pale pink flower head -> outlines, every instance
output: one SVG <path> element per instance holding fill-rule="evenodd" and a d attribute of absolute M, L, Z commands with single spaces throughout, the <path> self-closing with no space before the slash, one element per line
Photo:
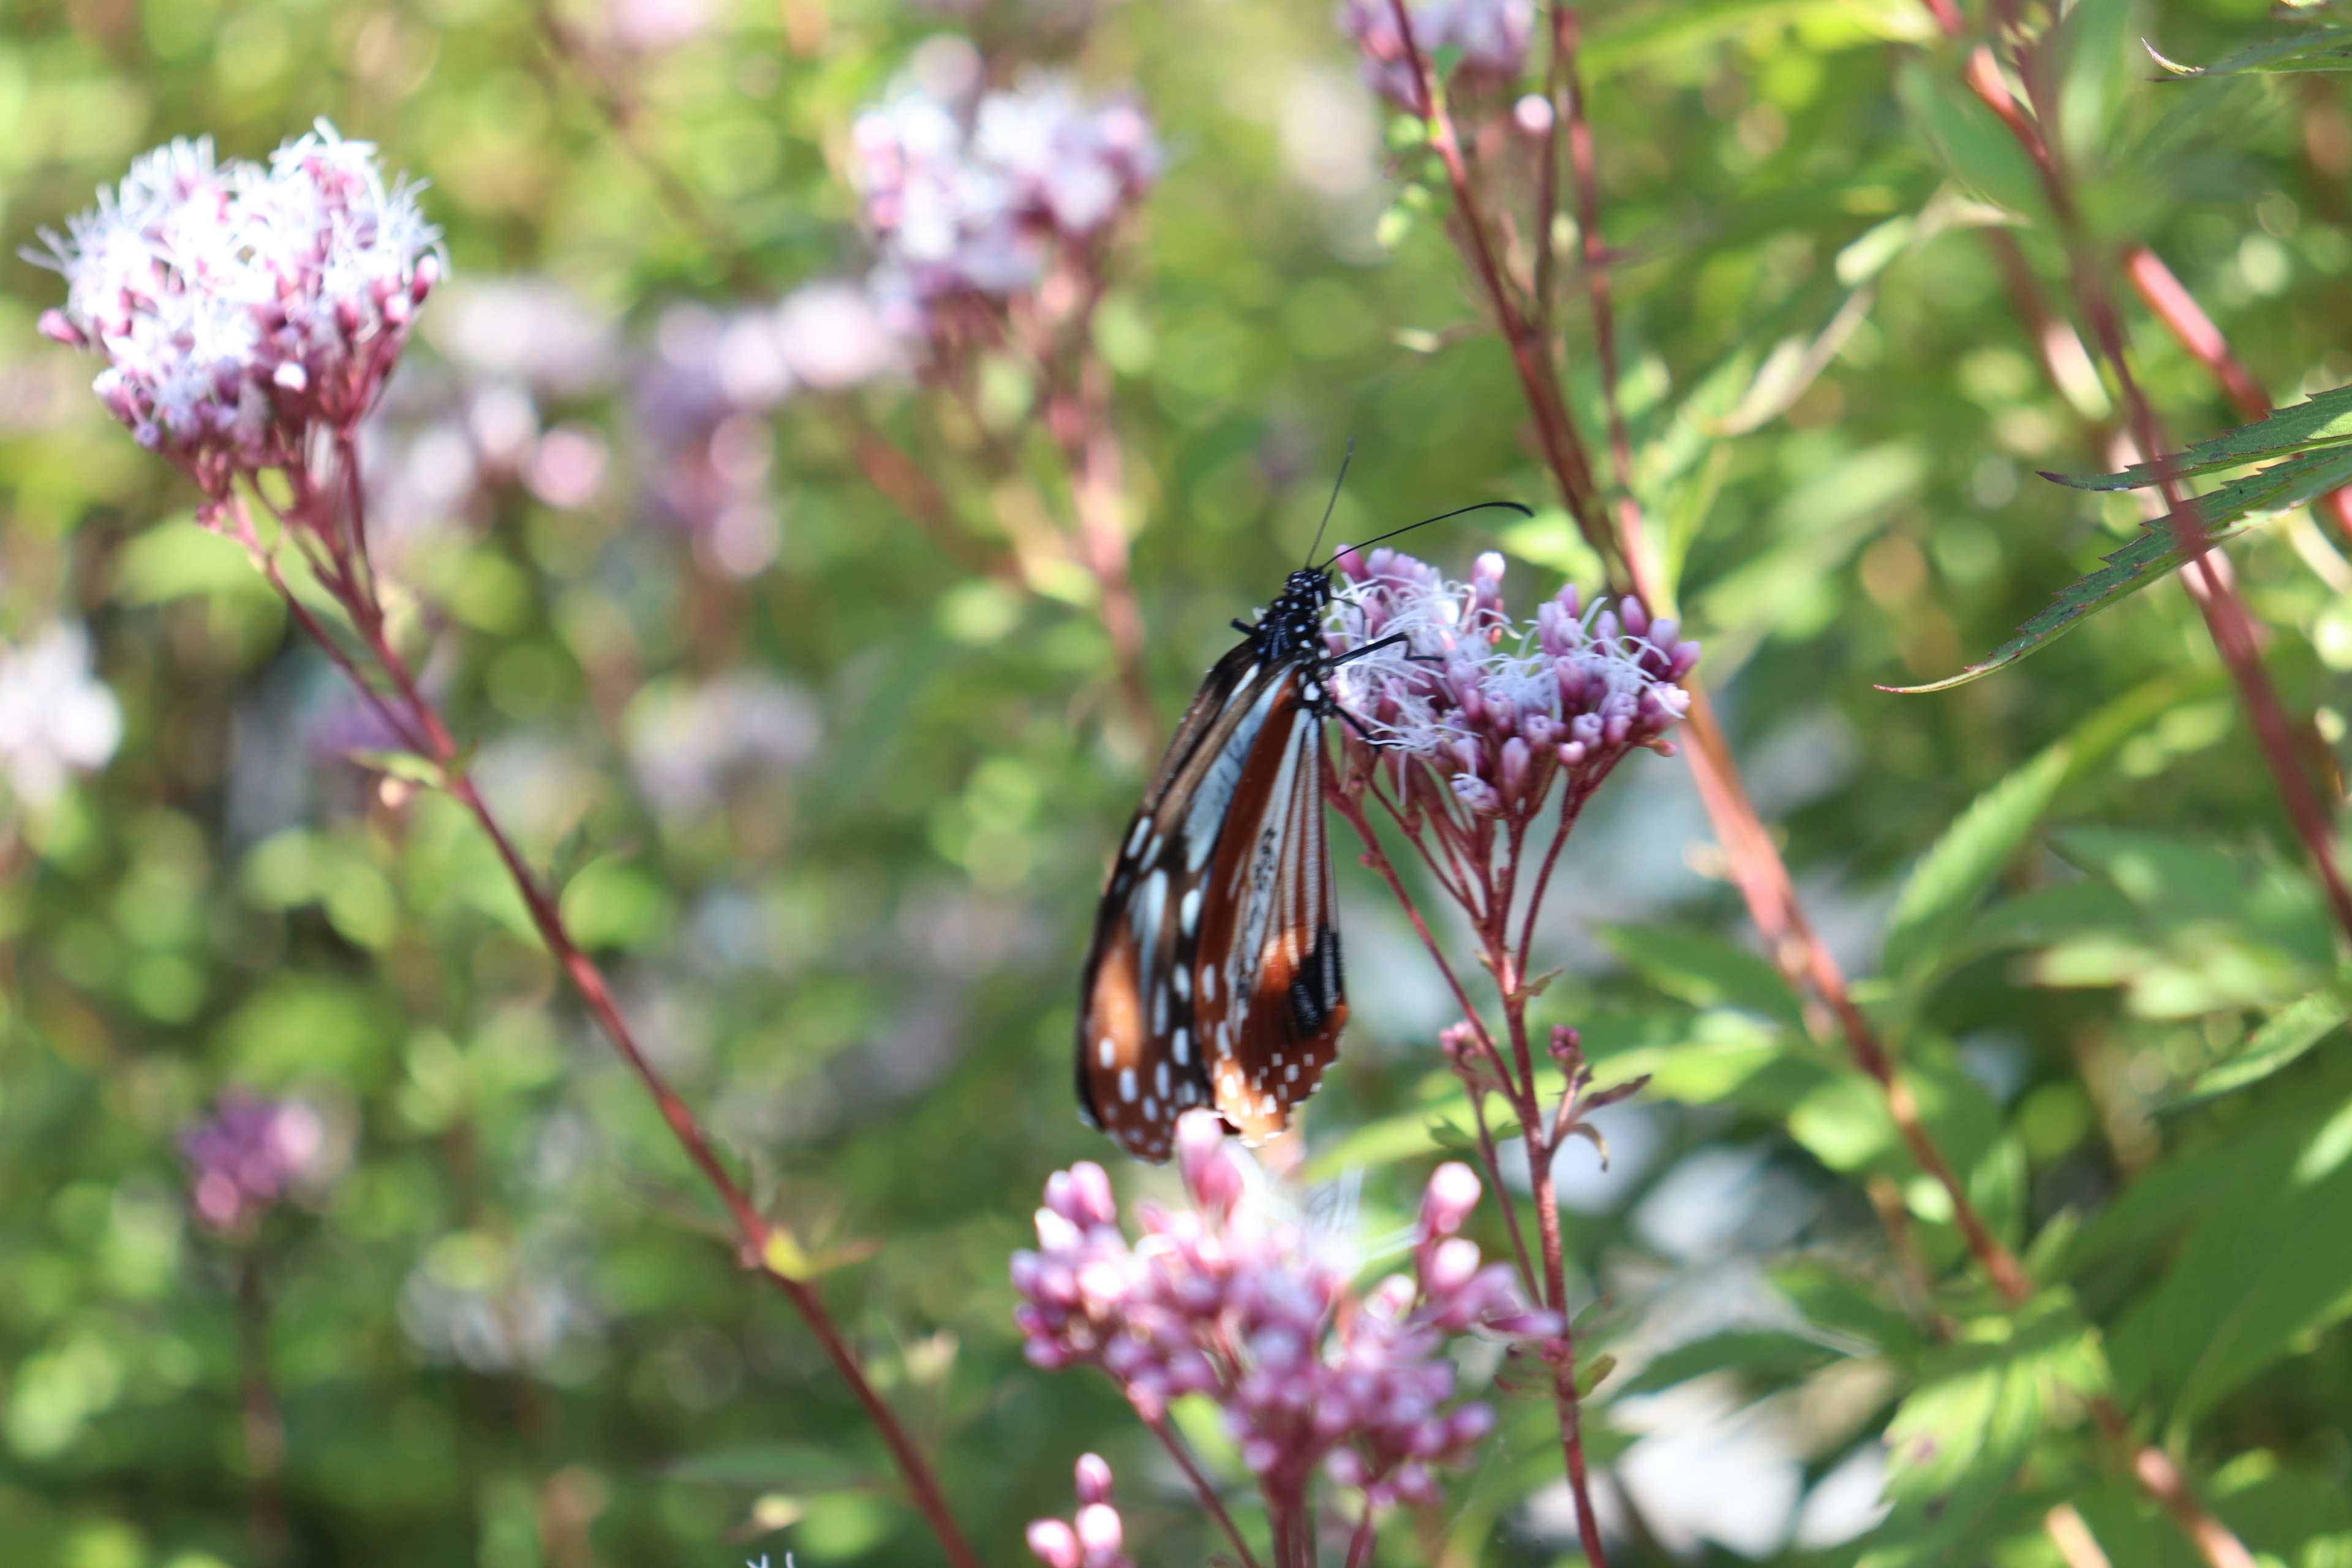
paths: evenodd
<path fill-rule="evenodd" d="M 135 161 L 124 180 L 58 235 L 44 230 L 45 252 L 27 256 L 66 277 L 68 302 L 41 319 L 45 334 L 109 359 L 92 385 L 104 405 L 144 445 L 168 456 L 217 500 L 238 475 L 299 463 L 310 431 L 325 426 L 349 434 L 381 395 L 422 302 L 446 269 L 437 230 L 424 220 L 414 184 L 384 177 L 371 142 L 347 141 L 322 119 L 311 132 L 281 146 L 267 163 L 216 163 L 209 139 L 176 141 Z"/>
<path fill-rule="evenodd" d="M 207 1228 L 222 1235 L 247 1235 L 289 1189 L 318 1175 L 325 1151 L 325 1127 L 315 1109 L 296 1100 L 273 1100 L 232 1089 L 220 1097 L 211 1116 L 184 1131 L 180 1143 L 191 1174 L 190 1203 L 196 1219 Z"/>
<path fill-rule="evenodd" d="M 1051 1179 L 1037 1220 L 1039 1248 L 1014 1254 L 1011 1277 L 1024 1301 L 1015 1312 L 1030 1361 L 1044 1369 L 1091 1364 L 1112 1378 L 1144 1418 L 1158 1421 L 1174 1398 L 1201 1394 L 1217 1403 L 1242 1459 L 1271 1496 L 1296 1497 L 1319 1469 L 1377 1506 L 1435 1498 L 1433 1468 L 1462 1461 L 1493 1425 L 1481 1405 L 1458 1402 L 1450 1341 L 1473 1331 L 1521 1340 L 1559 1334 L 1559 1318 L 1526 1302 L 1508 1264 L 1488 1264 L 1459 1229 L 1477 1197 L 1477 1180 L 1460 1165 L 1443 1166 L 1425 1194 L 1412 1248 L 1413 1273 L 1393 1275 L 1359 1296 L 1345 1249 L 1293 1217 L 1241 1152 L 1223 1139 L 1214 1112 L 1195 1110 L 1179 1122 L 1180 1168 L 1196 1206 L 1174 1213 L 1143 1203 L 1134 1212 L 1140 1240 L 1125 1235 L 1101 1168 L 1084 1163 Z M 1055 1531 L 1031 1543 L 1049 1563 L 1070 1543 Z"/>
<path fill-rule="evenodd" d="M 1398 637 L 1393 645 L 1347 661 L 1333 675 L 1333 693 L 1349 718 L 1345 732 L 1358 774 L 1391 782 L 1406 805 L 1438 812 L 1467 827 L 1485 818 L 1531 819 L 1559 784 L 1578 805 L 1635 748 L 1672 750 L 1665 737 L 1688 710 L 1688 696 L 1679 684 L 1697 661 L 1700 645 L 1682 639 L 1673 618 L 1652 619 L 1637 598 L 1584 607 L 1572 583 L 1541 605 L 1533 623 L 1514 621 L 1503 605 L 1504 559 L 1492 552 L 1478 557 L 1469 583 L 1455 583 L 1412 557 L 1383 548 L 1368 554 L 1344 550 L 1327 631 L 1335 657 Z"/>
<path fill-rule="evenodd" d="M 1002 300 L 1032 289 L 1061 249 L 1085 247 L 1140 199 L 1159 176 L 1163 157 L 1147 116 L 1128 98 L 1086 100 L 1066 77 L 1033 72 L 1013 88 L 982 94 L 967 117 L 953 101 L 919 88 L 860 115 L 852 138 L 866 220 L 880 252 L 880 294 L 904 292 L 924 302 L 961 294 Z"/>
<path fill-rule="evenodd" d="M 56 803 L 71 776 L 94 773 L 110 762 L 122 736 L 122 711 L 112 691 L 93 671 L 90 643 L 86 630 L 77 624 L 57 622 L 20 647 L 0 644 L 0 774 L 17 801 L 38 810 Z"/>

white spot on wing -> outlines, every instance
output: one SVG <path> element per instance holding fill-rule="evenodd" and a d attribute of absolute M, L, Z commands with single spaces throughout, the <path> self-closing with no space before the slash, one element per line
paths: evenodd
<path fill-rule="evenodd" d="M 1137 1099 L 1139 1088 L 1136 1072 L 1132 1068 L 1120 1068 L 1118 1083 L 1120 1100 L 1125 1102 L 1133 1103 Z"/>
<path fill-rule="evenodd" d="M 1114 1064 L 1116 1058 L 1116 1049 L 1114 1040 L 1108 1034 L 1099 1040 L 1097 1049 L 1099 1064 L 1105 1069 L 1110 1068 Z"/>

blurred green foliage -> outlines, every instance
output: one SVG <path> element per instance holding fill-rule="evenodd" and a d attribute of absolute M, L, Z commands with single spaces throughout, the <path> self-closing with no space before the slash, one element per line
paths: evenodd
<path fill-rule="evenodd" d="M 2001 675 L 1952 694 L 1884 695 L 1954 673 L 2137 531 L 2137 510 L 2041 481 L 2105 470 L 2113 393 L 2085 376 L 2053 387 L 1995 251 L 1967 224 L 1927 231 L 1939 198 L 2032 214 L 2040 200 L 2013 146 L 1957 83 L 1922 14 L 1892 0 L 1602 0 L 1587 54 L 1610 238 L 1621 250 L 1625 408 L 1664 507 L 1703 665 L 1790 858 L 1986 1215 L 2052 1289 L 2013 1320 L 1966 1282 L 1943 1194 L 1917 1176 L 1882 1103 L 1747 946 L 1743 915 L 1677 764 L 1644 758 L 1595 807 L 1556 921 L 1569 974 L 1542 999 L 1612 1077 L 1654 1073 L 1634 1151 L 1570 1222 L 1601 1348 L 1667 1360 L 1592 1416 L 1601 1458 L 1631 1457 L 1667 1420 L 1635 1396 L 1701 1386 L 1763 1402 L 1808 1487 L 1878 1434 L 1937 1454 L 1898 1473 L 1890 1523 L 1866 1543 L 1786 1539 L 1788 1562 L 2056 1563 L 2041 1517 L 2074 1501 L 2117 1564 L 2191 1561 L 2180 1535 L 2090 1436 L 2081 1398 L 2109 1386 L 2268 1567 L 2352 1563 L 2352 1063 L 2330 1031 L 2345 1016 L 2333 931 L 2192 606 L 2169 582 Z M 184 521 L 190 500 L 81 391 L 90 365 L 36 337 L 53 278 L 0 262 L 0 635 L 85 619 L 127 717 L 103 773 L 13 810 L 0 888 L 0 1563 L 139 1568 L 254 1562 L 240 1417 L 239 1271 L 257 1270 L 268 1303 L 292 1562 L 583 1565 L 933 1560 L 853 1401 L 781 1301 L 736 1269 L 718 1221 L 625 1069 L 587 1029 L 485 845 L 454 806 L 312 750 L 334 686 L 234 552 Z M 656 456 L 614 376 L 540 396 L 545 424 L 576 421 L 614 456 L 585 506 L 486 483 L 417 563 L 415 582 L 447 614 L 430 675 L 626 1005 L 768 1202 L 839 1259 L 824 1283 L 993 1563 L 1020 1561 L 1019 1527 L 1067 1509 L 1068 1464 L 1097 1447 L 1147 1562 L 1191 1560 L 1213 1542 L 1106 1388 L 1030 1370 L 1003 1275 L 1049 1170 L 1108 1148 L 1076 1124 L 1066 1054 L 1095 880 L 1147 759 L 1109 722 L 1110 648 L 1082 589 L 968 573 L 860 472 L 843 421 L 789 403 L 769 424 L 778 552 L 744 579 L 646 517 Z M 1171 150 L 1094 327 L 1115 374 L 1152 680 L 1163 713 L 1304 547 L 1344 437 L 1360 441 L 1338 532 L 1495 496 L 1552 500 L 1501 351 L 1320 0 L 996 1 L 965 20 L 878 0 L 714 0 L 707 26 L 592 70 L 551 41 L 598 37 L 609 14 L 513 0 L 16 0 L 0 29 L 0 225 L 12 251 L 176 133 L 256 156 L 323 113 L 427 178 L 460 282 L 554 279 L 641 356 L 679 303 L 768 300 L 856 270 L 846 128 L 922 38 L 966 28 L 995 64 L 1066 58 L 1100 82 L 1134 82 Z M 2064 91 L 2102 243 L 2151 246 L 2280 402 L 2352 379 L 2352 123 L 2339 79 L 2322 75 L 2155 84 L 2138 38 L 2197 62 L 2272 35 L 2254 0 L 2080 0 Z M 1367 1229 L 1401 1224 L 1428 1163 L 1467 1132 L 1429 1045 L 1445 1020 L 1370 878 L 1344 887 L 1360 995 L 1349 1050 L 1305 1121 L 1312 1171 L 1367 1163 Z M 272 1215 L 245 1258 L 187 1220 L 177 1136 L 221 1086 L 300 1093 L 324 1113 L 340 1176 Z M 2233 557 L 2272 669 L 2331 765 L 2346 740 L 2352 570 L 2305 521 L 2250 533 Z M 805 754 L 666 805 L 631 747 L 664 705 L 730 671 L 757 671 L 805 700 Z M 1384 1559 L 1549 1562 L 1574 1545 L 1539 1505 L 1559 1460 L 1541 1401 L 1517 1401 L 1456 1510 L 1383 1532 Z M 1053 503 L 968 480 L 979 438 L 903 387 L 851 396 L 948 483 L 963 525 L 992 547 Z M 2184 440 L 2235 424 L 2205 370 L 2144 318 L 2129 323 L 2145 384 Z M 1496 543 L 1543 587 L 1588 564 L 1563 514 L 1427 539 L 1455 569 Z M 1876 291 L 1823 374 L 1776 413 L 1769 384 L 1858 288 Z M 1716 1205 L 1751 1223 L 1674 1232 L 1673 1186 L 1730 1154 L 1755 1161 Z M 1769 1322 L 1670 1310 L 1726 1270 L 1769 1279 Z M 437 300 L 414 357 L 427 369 L 473 353 Z M 2042 225 L 2008 231 L 2054 301 L 2063 259 Z M 1597 407 L 1589 331 L 1561 323 L 1572 390 Z M 1890 1253 L 1872 1200 L 1908 1208 L 1917 1259 Z"/>

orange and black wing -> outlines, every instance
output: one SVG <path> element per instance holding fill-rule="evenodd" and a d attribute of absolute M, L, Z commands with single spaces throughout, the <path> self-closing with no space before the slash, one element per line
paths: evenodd
<path fill-rule="evenodd" d="M 1088 1120 L 1138 1157 L 1159 1162 L 1171 1152 L 1175 1119 L 1186 1109 L 1210 1102 L 1192 979 L 1209 875 L 1234 796 L 1271 712 L 1284 670 L 1258 657 L 1253 642 L 1234 648 L 1212 669 L 1179 726 L 1128 830 L 1101 900 L 1082 984 L 1076 1062 L 1077 1098 Z"/>
<path fill-rule="evenodd" d="M 1321 714 L 1301 696 L 1311 671 L 1287 671 L 1235 788 L 1223 833 L 1212 861 L 1193 967 L 1196 1023 L 1207 1047 L 1206 1065 L 1212 1100 L 1224 1119 L 1253 1144 L 1286 1130 L 1291 1108 L 1313 1093 L 1336 1051 L 1347 1012 L 1322 795 L 1326 757 Z"/>

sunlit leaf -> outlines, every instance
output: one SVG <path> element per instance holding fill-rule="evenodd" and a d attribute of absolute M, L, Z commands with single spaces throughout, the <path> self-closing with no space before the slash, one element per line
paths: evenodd
<path fill-rule="evenodd" d="M 1885 1492 L 1894 1510 L 1866 1541 L 1861 1568 L 1916 1568 L 1976 1559 L 1982 1532 L 1997 1522 L 2012 1481 L 2057 1405 L 2098 1388 L 2105 1377 L 2095 1336 L 2064 1292 L 2053 1290 L 2012 1316 L 1984 1317 L 1964 1324 L 1954 1342 L 1930 1358 L 1916 1388 L 1898 1408 L 1885 1433 L 1890 1453 Z"/>
<path fill-rule="evenodd" d="M 2200 477 L 2273 458 L 2352 444 L 2352 385 L 2320 393 L 2304 402 L 2275 410 L 2262 419 L 2193 445 L 2168 459 L 2175 479 Z M 2112 474 L 2084 477 L 2045 472 L 2043 477 L 2071 487 L 2096 490 L 2123 490 L 2149 488 L 2159 483 L 2155 465 L 2144 461 Z"/>
<path fill-rule="evenodd" d="M 2152 44 L 2143 44 L 2153 61 L 2173 77 L 2191 79 L 2252 73 L 2321 72 L 2352 70 L 2352 28 L 2329 26 L 2306 34 L 2273 39 L 2250 47 L 2209 66 L 2198 67 L 2177 62 L 2158 52 Z"/>
<path fill-rule="evenodd" d="M 2251 1036 L 2241 1051 L 2201 1073 L 2183 1097 L 2166 1109 L 2178 1110 L 2196 1106 L 2257 1083 L 2291 1065 L 2336 1031 L 2345 1022 L 2347 1011 L 2344 998 L 2332 992 L 2318 992 L 2275 1012 Z"/>
<path fill-rule="evenodd" d="M 2136 540 L 2104 558 L 2108 563 L 2062 591 L 2050 606 L 2021 626 L 2019 635 L 1979 662 L 1945 679 L 1913 687 L 1883 689 L 1905 694 L 1941 691 L 1967 684 L 2018 662 L 2075 627 L 2091 616 L 2162 579 L 2190 558 L 2172 516 L 2151 522 Z M 2198 499 L 2195 517 L 2210 543 L 2224 542 L 2257 522 L 2352 482 L 2352 453 L 2330 450 L 2291 459 Z"/>
<path fill-rule="evenodd" d="M 1664 928 L 1620 925 L 1601 928 L 1594 933 L 1620 959 L 1662 990 L 1701 1006 L 1732 1006 L 1801 1030 L 1805 1026 L 1802 1002 L 1776 968 L 1763 957 L 1706 932 Z"/>

